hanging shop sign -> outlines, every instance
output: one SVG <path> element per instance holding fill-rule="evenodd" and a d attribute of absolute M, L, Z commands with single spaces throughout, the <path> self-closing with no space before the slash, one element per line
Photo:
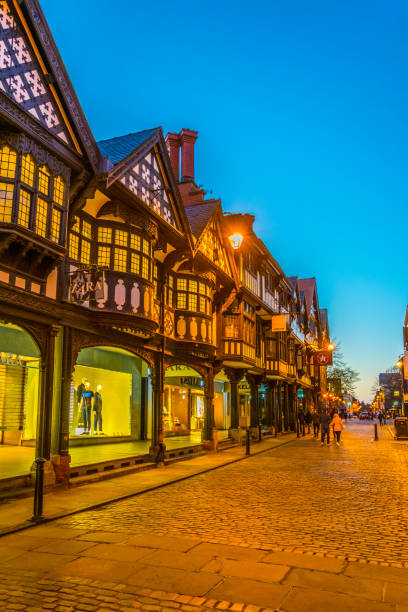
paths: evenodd
<path fill-rule="evenodd" d="M 273 315 L 271 319 L 272 323 L 272 331 L 275 332 L 283 332 L 287 331 L 287 316 L 285 315 Z"/>
<path fill-rule="evenodd" d="M 104 272 L 93 270 L 77 270 L 70 274 L 70 301 L 77 303 L 82 303 L 91 300 L 97 300 L 104 299 Z"/>
<path fill-rule="evenodd" d="M 321 366 L 327 366 L 332 365 L 332 351 L 318 351 L 313 354 L 313 361 L 314 365 Z"/>

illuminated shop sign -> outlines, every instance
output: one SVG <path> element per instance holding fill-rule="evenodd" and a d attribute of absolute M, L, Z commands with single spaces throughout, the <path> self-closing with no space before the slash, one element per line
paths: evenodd
<path fill-rule="evenodd" d="M 70 274 L 70 300 L 75 303 L 80 303 L 92 300 L 97 300 L 104 299 L 104 273 L 100 271 L 90 270 L 77 270 Z"/>
<path fill-rule="evenodd" d="M 6 352 L 0 352 L 0 365 L 9 365 L 23 367 L 27 367 L 25 362 L 22 359 L 20 355 Z"/>

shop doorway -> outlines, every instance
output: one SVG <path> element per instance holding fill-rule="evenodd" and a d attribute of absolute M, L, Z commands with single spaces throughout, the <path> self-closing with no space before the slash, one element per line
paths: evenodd
<path fill-rule="evenodd" d="M 116 347 L 98 346 L 82 349 L 79 353 L 72 377 L 69 410 L 70 452 L 73 466 L 84 462 L 110 459 L 117 455 L 122 457 L 124 452 L 130 455 L 148 453 L 152 424 L 151 373 L 147 362 L 128 351 Z"/>
<path fill-rule="evenodd" d="M 40 352 L 36 343 L 30 334 L 22 328 L 16 325 L 0 322 L 0 478 L 19 476 L 29 474 L 35 455 L 35 450 L 37 435 L 40 387 Z"/>
<path fill-rule="evenodd" d="M 204 428 L 205 411 L 204 394 L 204 381 L 200 374 L 192 368 L 182 365 L 176 365 L 167 367 L 165 375 L 163 411 L 163 428 L 165 437 L 170 438 L 178 436 L 191 436 L 201 442 L 201 434 Z"/>
<path fill-rule="evenodd" d="M 218 439 L 222 439 L 228 436 L 228 431 L 231 426 L 231 390 L 229 381 L 224 371 L 223 370 L 217 374 L 214 380 L 214 423 L 215 427 L 218 431 Z"/>

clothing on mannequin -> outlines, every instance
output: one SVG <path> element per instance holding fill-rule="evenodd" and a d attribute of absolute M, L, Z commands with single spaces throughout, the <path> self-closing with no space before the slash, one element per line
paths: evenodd
<path fill-rule="evenodd" d="M 102 433 L 102 399 L 101 392 L 102 388 L 100 384 L 97 390 L 94 395 L 94 402 L 93 406 L 94 414 L 94 430 L 95 434 L 99 429 L 99 433 Z"/>
<path fill-rule="evenodd" d="M 81 408 L 82 406 L 82 413 L 84 424 L 84 434 L 90 433 L 91 427 L 91 419 L 92 399 L 94 396 L 93 390 L 90 390 L 90 383 L 86 381 L 85 385 L 85 389 L 82 393 Z"/>

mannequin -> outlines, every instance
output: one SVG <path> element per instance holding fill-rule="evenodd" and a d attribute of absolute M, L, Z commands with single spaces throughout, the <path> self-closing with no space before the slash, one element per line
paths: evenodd
<path fill-rule="evenodd" d="M 75 388 L 77 404 L 77 408 L 73 410 L 73 417 L 72 430 L 75 435 L 77 430 L 78 424 L 81 420 L 82 414 L 82 395 L 86 389 L 85 385 L 86 381 L 86 378 L 82 378 L 80 384 Z"/>
<path fill-rule="evenodd" d="M 91 418 L 92 398 L 94 397 L 94 393 L 90 388 L 90 383 L 86 379 L 85 384 L 85 389 L 82 393 L 82 402 L 81 400 L 82 413 L 84 424 L 84 431 L 81 435 L 90 433 L 91 425 Z"/>
<path fill-rule="evenodd" d="M 102 398 L 101 396 L 102 386 L 98 384 L 97 390 L 94 395 L 94 403 L 93 407 L 94 413 L 94 433 L 96 434 L 99 428 L 99 434 L 102 434 Z"/>

